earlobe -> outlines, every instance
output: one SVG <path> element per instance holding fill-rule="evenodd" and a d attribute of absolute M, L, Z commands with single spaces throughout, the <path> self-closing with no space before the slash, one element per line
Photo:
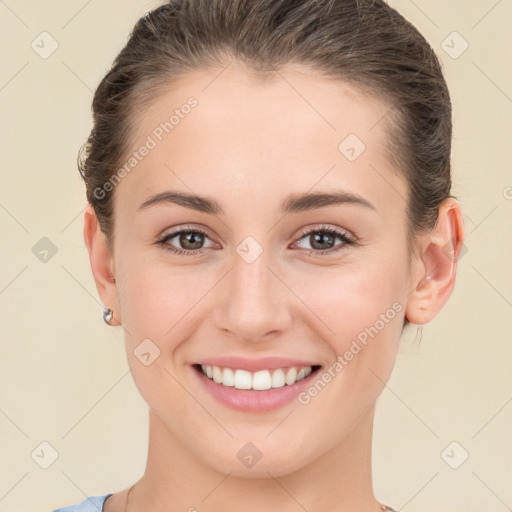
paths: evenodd
<path fill-rule="evenodd" d="M 89 258 L 92 272 L 99 295 L 104 306 L 113 310 L 113 315 L 110 325 L 114 326 L 121 325 L 120 313 L 117 288 L 114 273 L 114 266 L 113 259 L 104 234 L 101 230 L 96 214 L 91 204 L 89 204 L 84 214 L 84 231 L 83 229 L 84 240 L 89 253 Z"/>
<path fill-rule="evenodd" d="M 447 302 L 454 288 L 456 275 L 457 261 L 463 248 L 464 234 L 464 228 L 460 204 L 454 198 L 448 198 L 440 204 L 437 222 L 433 230 L 423 238 L 421 259 L 417 265 L 417 270 L 413 276 L 412 289 L 408 296 L 406 311 L 406 317 L 412 323 L 420 325 L 427 323 L 432 320 Z"/>

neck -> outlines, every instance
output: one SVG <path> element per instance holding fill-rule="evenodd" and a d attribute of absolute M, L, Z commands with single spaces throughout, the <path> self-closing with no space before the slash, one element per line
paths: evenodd
<path fill-rule="evenodd" d="M 268 510 L 278 510 L 282 512 L 295 512 L 299 507 L 312 512 L 331 510 L 345 512 L 357 510 L 361 512 L 379 512 L 383 509 L 373 495 L 371 471 L 371 450 L 374 407 L 366 413 L 348 436 L 338 445 L 320 456 L 311 463 L 283 476 L 274 477 L 271 471 L 266 471 L 267 476 L 256 478 L 233 476 L 232 471 L 220 472 L 206 464 L 185 448 L 154 413 L 150 412 L 150 428 L 148 458 L 144 476 L 135 484 L 130 496 L 129 509 L 159 511 L 178 510 L 209 512 L 233 512 L 242 509 L 247 512 L 260 512 Z"/>

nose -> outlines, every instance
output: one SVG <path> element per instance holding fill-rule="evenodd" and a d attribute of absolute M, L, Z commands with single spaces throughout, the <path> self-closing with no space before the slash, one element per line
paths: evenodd
<path fill-rule="evenodd" d="M 235 253 L 233 260 L 233 266 L 221 284 L 222 292 L 217 302 L 214 316 L 216 327 L 231 334 L 234 338 L 246 343 L 252 343 L 260 341 L 268 341 L 271 336 L 277 336 L 290 327 L 292 319 L 291 308 L 292 294 L 284 283 L 263 252 L 255 261 L 249 263 Z"/>

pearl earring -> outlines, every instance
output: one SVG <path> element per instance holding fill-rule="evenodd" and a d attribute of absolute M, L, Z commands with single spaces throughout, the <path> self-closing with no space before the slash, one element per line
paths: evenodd
<path fill-rule="evenodd" d="M 104 307 L 103 310 L 103 318 L 105 322 L 106 323 L 110 325 L 110 323 L 113 317 L 113 312 L 110 308 L 106 307 Z"/>

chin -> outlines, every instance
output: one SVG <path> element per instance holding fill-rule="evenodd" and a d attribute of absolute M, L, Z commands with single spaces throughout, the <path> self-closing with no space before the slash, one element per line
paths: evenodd
<path fill-rule="evenodd" d="M 230 473 L 231 476 L 252 479 L 265 479 L 286 476 L 299 470 L 308 462 L 303 459 L 305 455 L 303 446 L 294 444 L 288 441 L 284 452 L 280 439 L 281 448 L 277 450 L 268 440 L 262 439 L 261 441 L 255 440 L 254 443 L 247 441 L 231 440 L 229 444 L 224 444 L 219 453 L 209 453 L 202 461 L 220 473 Z"/>

